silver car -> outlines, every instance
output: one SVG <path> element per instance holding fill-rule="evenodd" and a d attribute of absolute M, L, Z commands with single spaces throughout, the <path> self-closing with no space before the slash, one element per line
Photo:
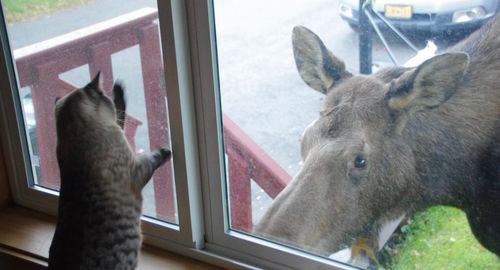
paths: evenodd
<path fill-rule="evenodd" d="M 372 0 L 373 11 L 378 13 L 400 30 L 409 31 L 427 32 L 434 36 L 453 33 L 464 34 L 469 33 L 478 28 L 498 12 L 500 0 L 419 0 L 415 1 L 405 0 Z M 359 0 L 340 0 L 340 4 L 339 9 L 341 17 L 348 22 L 351 27 L 358 28 L 359 4 Z M 374 18 L 377 22 L 381 20 L 374 15 Z"/>

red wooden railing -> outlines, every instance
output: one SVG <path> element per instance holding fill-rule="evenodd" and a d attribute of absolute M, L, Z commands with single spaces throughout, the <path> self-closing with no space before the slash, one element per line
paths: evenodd
<path fill-rule="evenodd" d="M 138 45 L 139 46 L 145 98 L 150 146 L 154 148 L 170 143 L 165 91 L 162 84 L 162 65 L 158 26 L 155 22 L 157 15 L 156 9 L 144 8 L 119 17 L 14 51 L 20 87 L 30 87 L 35 111 L 36 129 L 36 141 L 38 146 L 41 171 L 40 184 L 51 187 L 59 187 L 59 174 L 55 154 L 54 98 L 77 88 L 59 77 L 63 73 L 88 63 L 90 76 L 100 70 L 105 90 L 110 91 L 113 81 L 113 67 L 111 59 L 113 53 Z M 291 177 L 271 158 L 256 145 L 228 116 L 223 115 L 225 147 L 229 162 L 231 223 L 233 228 L 248 231 L 252 229 L 251 191 L 250 180 L 256 181 L 271 197 L 275 197 L 286 185 Z M 171 166 L 163 166 L 153 177 L 156 211 L 157 217 L 170 221 L 175 221 L 175 213 L 174 196 Z M 135 149 L 134 139 L 137 128 L 142 122 L 128 114 L 125 129 L 128 140 Z"/>
<path fill-rule="evenodd" d="M 270 197 L 275 198 L 291 179 L 291 176 L 268 155 L 238 126 L 225 114 L 223 117 L 225 151 L 228 157 L 229 183 L 229 190 L 231 221 L 232 227 L 245 231 L 251 231 L 252 227 L 251 192 L 251 180 L 255 181 Z"/>

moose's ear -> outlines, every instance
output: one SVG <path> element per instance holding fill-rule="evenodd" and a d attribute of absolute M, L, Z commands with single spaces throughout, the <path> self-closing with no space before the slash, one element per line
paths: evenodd
<path fill-rule="evenodd" d="M 385 98 L 392 113 L 400 118 L 398 122 L 400 131 L 405 122 L 400 120 L 405 120 L 415 112 L 438 107 L 449 99 L 455 92 L 461 82 L 469 63 L 469 56 L 465 53 L 446 53 L 427 60 L 413 70 L 408 71 L 396 79 L 391 82 L 389 90 L 386 95 Z"/>
<path fill-rule="evenodd" d="M 409 74 L 405 74 L 391 84 L 391 86 L 386 96 L 390 109 L 397 111 L 415 111 L 434 108 L 439 106 L 447 100 L 454 94 L 464 75 L 467 69 L 469 61 L 469 56 L 465 53 L 448 53 L 436 56 L 424 62 Z"/>
<path fill-rule="evenodd" d="M 302 26 L 296 26 L 293 30 L 292 39 L 294 56 L 298 71 L 303 80 L 312 88 L 324 94 L 326 94 L 331 87 L 340 81 L 353 75 L 345 70 L 345 64 L 331 53 L 326 47 L 317 35 L 308 29 Z"/>

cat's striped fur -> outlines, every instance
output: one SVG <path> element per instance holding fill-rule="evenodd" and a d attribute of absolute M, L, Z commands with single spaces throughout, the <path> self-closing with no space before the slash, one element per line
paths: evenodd
<path fill-rule="evenodd" d="M 171 152 L 166 148 L 161 148 L 149 154 L 135 155 L 130 148 L 122 130 L 125 116 L 124 90 L 120 84 L 115 84 L 113 88 L 113 100 L 106 96 L 101 89 L 99 73 L 87 86 L 73 91 L 56 102 L 57 154 L 61 177 L 58 222 L 49 253 L 49 269 L 135 269 L 141 242 L 140 221 L 142 206 L 141 190 L 151 177 L 155 169 L 171 158 Z"/>

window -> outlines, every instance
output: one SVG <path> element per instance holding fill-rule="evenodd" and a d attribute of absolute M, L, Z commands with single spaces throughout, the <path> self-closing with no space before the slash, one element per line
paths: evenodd
<path fill-rule="evenodd" d="M 110 93 L 114 78 L 120 79 L 126 87 L 128 102 L 126 123 L 124 129 L 129 142 L 136 152 L 148 151 L 161 145 L 170 144 L 169 123 L 166 111 L 165 87 L 162 71 L 163 67 L 160 48 L 156 5 L 133 5 L 118 11 L 107 12 L 100 15 L 89 12 L 93 9 L 99 9 L 99 3 L 90 3 L 85 6 L 53 13 L 45 17 L 26 22 L 8 21 L 9 40 L 18 80 L 18 90 L 16 95 L 21 105 L 29 157 L 32 169 L 29 185 L 58 190 L 59 186 L 59 173 L 55 153 L 54 102 L 55 98 L 87 83 L 93 75 L 100 71 L 104 79 L 104 89 Z M 144 190 L 144 211 L 146 215 L 173 223 L 178 223 L 171 161 L 158 171 Z M 7 18 L 15 18 L 16 9 L 7 3 L 5 14 Z M 110 2 L 111 6 L 119 2 Z M 68 21 L 68 16 L 75 19 Z"/>
<path fill-rule="evenodd" d="M 53 106 L 55 98 L 85 84 L 99 71 L 104 79 L 104 89 L 109 91 L 114 79 L 120 79 L 127 89 L 128 101 L 125 132 L 130 144 L 137 152 L 146 151 L 159 145 L 170 144 L 178 154 L 154 175 L 149 185 L 143 190 L 144 204 L 144 233 L 147 238 L 154 237 L 154 243 L 161 243 L 166 239 L 187 247 L 197 247 L 201 245 L 202 232 L 198 220 L 201 216 L 201 211 L 191 214 L 191 208 L 196 207 L 196 192 L 187 189 L 188 182 L 199 181 L 197 165 L 193 160 L 196 141 L 183 133 L 183 129 L 192 132 L 186 125 L 194 122 L 186 111 L 191 107 L 178 94 L 179 77 L 175 71 L 177 62 L 172 38 L 166 39 L 163 51 L 160 39 L 159 15 L 163 15 L 165 21 L 172 21 L 170 6 L 164 7 L 164 13 L 158 13 L 156 2 L 130 2 L 125 5 L 120 1 L 109 1 L 109 10 L 101 3 L 91 2 L 67 9 L 57 10 L 26 21 L 11 21 L 1 24 L 2 34 L 2 48 L 1 61 L 4 72 L 2 76 L 2 144 L 6 146 L 7 159 L 11 161 L 9 169 L 12 180 L 13 197 L 18 204 L 53 214 L 57 213 L 57 192 L 59 185 L 58 173 L 55 157 Z M 52 9 L 46 3 L 29 3 L 21 8 L 37 10 Z M 11 12 L 18 11 L 10 2 L 2 1 L 3 17 Z M 163 57 L 164 53 L 174 56 L 167 59 Z M 163 34 L 173 37 L 173 31 Z M 62 6 L 73 3 L 67 0 Z M 187 163 L 186 155 L 192 159 Z M 173 26 L 164 22 L 167 28 Z M 15 5 L 24 5 L 16 1 Z"/>
<path fill-rule="evenodd" d="M 372 162 L 368 157 L 377 146 L 369 148 L 359 134 L 341 135 L 324 121 L 345 129 L 352 128 L 358 119 L 343 121 L 329 116 L 348 101 L 332 99 L 324 93 L 341 78 L 358 73 L 360 57 L 375 72 L 385 67 L 407 63 L 430 37 L 440 46 L 446 46 L 469 33 L 471 29 L 446 37 L 446 25 L 429 26 L 427 16 L 441 17 L 439 13 L 428 15 L 416 5 L 365 5 L 366 15 L 361 17 L 357 1 L 226 1 L 171 0 L 167 1 L 95 1 L 23 22 L 12 22 L 8 1 L 3 1 L 3 15 L 8 21 L 2 24 L 2 43 L 0 89 L 2 107 L 2 141 L 13 163 L 26 164 L 24 169 L 11 164 L 15 199 L 19 204 L 55 214 L 58 185 L 58 169 L 56 164 L 52 106 L 54 98 L 88 82 L 91 76 L 100 70 L 105 80 L 104 88 L 110 90 L 114 78 L 122 80 L 127 89 L 129 105 L 125 133 L 137 153 L 168 143 L 173 147 L 174 159 L 159 171 L 144 191 L 144 232 L 146 242 L 227 267 L 256 265 L 268 269 L 349 269 L 353 267 L 382 266 L 380 258 L 370 253 L 374 247 L 390 257 L 393 246 L 385 245 L 393 232 L 408 229 L 400 220 L 409 213 L 396 209 L 389 219 L 348 223 L 344 220 L 374 219 L 376 213 L 395 209 L 373 209 L 372 205 L 384 205 L 387 197 L 375 196 L 372 202 L 357 193 L 363 186 Z M 491 7 L 463 9 L 441 15 L 456 23 L 485 21 L 492 16 Z M 325 171 L 334 176 L 343 169 L 352 182 L 340 187 L 318 175 Z M 317 142 L 327 145 L 330 138 L 339 138 L 352 147 L 323 153 Z M 358 47 L 359 32 L 364 32 L 372 21 L 376 25 L 364 49 Z M 428 33 L 428 37 L 411 29 L 412 25 L 444 30 Z M 338 78 L 325 77 L 318 73 L 325 67 L 336 69 Z M 326 52 L 326 47 L 345 62 L 345 70 Z M 349 162 L 338 162 L 320 166 L 324 160 L 335 160 L 349 155 Z M 372 188 L 362 195 L 374 193 L 377 189 Z M 403 35 L 403 42 L 398 41 L 397 35 Z M 334 104 L 334 110 L 324 104 Z M 337 164 L 347 164 L 347 169 Z"/>

